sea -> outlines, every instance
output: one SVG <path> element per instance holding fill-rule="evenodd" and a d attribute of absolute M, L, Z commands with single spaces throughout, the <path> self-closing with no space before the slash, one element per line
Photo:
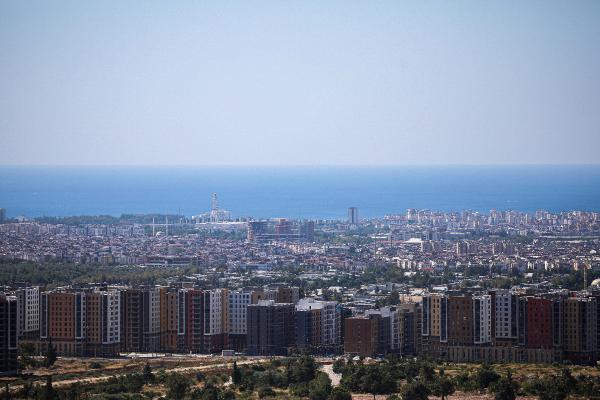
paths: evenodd
<path fill-rule="evenodd" d="M 487 212 L 491 209 L 531 212 L 542 209 L 554 212 L 570 210 L 600 211 L 600 165 L 584 166 L 437 166 L 341 167 L 210 167 L 72 166 L 0 166 L 0 208 L 5 208 L 9 217 L 67 216 L 78 215 L 111 215 L 151 213 L 194 215 L 210 210 L 212 192 L 217 194 L 220 208 L 231 211 L 234 217 L 268 218 L 273 217 L 312 219 L 346 219 L 347 207 L 358 207 L 359 218 L 371 218 L 406 212 L 407 208 L 453 211 L 469 210 Z"/>

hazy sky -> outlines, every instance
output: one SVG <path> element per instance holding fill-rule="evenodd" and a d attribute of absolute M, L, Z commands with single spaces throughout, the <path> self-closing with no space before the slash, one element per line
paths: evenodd
<path fill-rule="evenodd" d="M 39 1 L 0 1 L 0 164 L 455 164 L 600 163 L 600 1 L 334 1 L 216 1 L 212 2 L 144 1 Z"/>

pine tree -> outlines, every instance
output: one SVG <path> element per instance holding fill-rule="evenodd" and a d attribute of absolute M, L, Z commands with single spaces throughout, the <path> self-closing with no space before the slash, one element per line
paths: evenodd
<path fill-rule="evenodd" d="M 56 348 L 54 346 L 51 338 L 48 343 L 45 360 L 45 367 L 49 368 L 50 367 L 56 362 L 57 358 Z"/>
<path fill-rule="evenodd" d="M 145 383 L 149 383 L 154 382 L 154 375 L 151 367 L 147 362 L 144 367 L 143 372 L 144 381 Z"/>
<path fill-rule="evenodd" d="M 237 363 L 238 362 L 234 361 L 232 375 L 232 383 L 235 385 L 239 385 L 241 382 L 242 377 L 240 369 L 237 367 Z"/>
<path fill-rule="evenodd" d="M 46 400 L 54 400 L 54 392 L 52 384 L 52 376 L 48 374 L 46 381 L 46 385 L 45 389 L 44 398 Z"/>

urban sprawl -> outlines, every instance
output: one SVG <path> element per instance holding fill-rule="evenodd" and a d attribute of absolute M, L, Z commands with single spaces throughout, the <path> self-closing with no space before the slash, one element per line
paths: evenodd
<path fill-rule="evenodd" d="M 112 357 L 132 353 L 206 353 L 278 356 L 306 353 L 326 357 L 342 355 L 377 358 L 392 354 L 402 357 L 421 357 L 454 362 L 504 362 L 596 364 L 599 355 L 600 329 L 600 265 L 600 213 L 579 211 L 555 213 L 544 211 L 441 212 L 410 209 L 404 214 L 359 220 L 358 208 L 349 207 L 347 220 L 233 219 L 230 212 L 219 209 L 215 194 L 211 211 L 191 218 L 179 215 L 127 216 L 100 221 L 100 217 L 40 218 L 8 218 L 0 208 L 0 262 L 3 266 L 52 265 L 89 267 L 104 271 L 160 271 L 152 281 L 47 282 L 36 285 L 17 276 L 3 276 L 0 310 L 0 368 L 3 373 L 17 372 L 20 345 L 29 344 L 41 355 L 52 345 L 59 356 Z"/>

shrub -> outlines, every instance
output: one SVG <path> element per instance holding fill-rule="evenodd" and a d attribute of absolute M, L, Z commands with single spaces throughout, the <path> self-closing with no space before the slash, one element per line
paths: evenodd
<path fill-rule="evenodd" d="M 275 396 L 275 393 L 272 388 L 267 386 L 263 386 L 258 389 L 258 397 L 261 399 L 271 396 Z"/>
<path fill-rule="evenodd" d="M 92 369 L 102 369 L 103 367 L 103 365 L 98 362 L 94 361 L 89 364 L 89 368 Z"/>
<path fill-rule="evenodd" d="M 326 400 L 330 394 L 332 390 L 331 381 L 327 374 L 319 372 L 315 378 L 309 384 L 309 398 L 312 400 Z"/>
<path fill-rule="evenodd" d="M 352 397 L 350 393 L 345 389 L 341 387 L 335 387 L 331 392 L 330 397 L 329 395 L 329 400 L 352 400 Z"/>

